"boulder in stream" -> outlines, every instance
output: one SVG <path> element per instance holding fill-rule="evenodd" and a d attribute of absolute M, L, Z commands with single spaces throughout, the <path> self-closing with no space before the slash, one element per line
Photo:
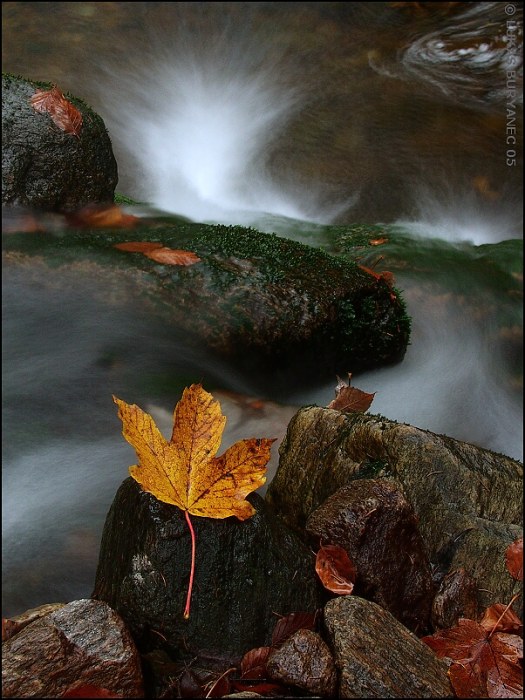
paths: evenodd
<path fill-rule="evenodd" d="M 126 230 L 66 230 L 53 234 L 10 234 L 4 244 L 4 263 L 8 273 L 10 265 L 24 270 L 24 279 L 68 290 L 87 283 L 93 295 L 113 309 L 123 309 L 147 316 L 169 330 L 174 339 L 200 351 L 207 350 L 232 364 L 266 390 L 270 382 L 281 393 L 293 386 L 297 388 L 344 374 L 402 361 L 410 336 L 410 323 L 401 296 L 385 280 L 367 272 L 353 262 L 335 258 L 310 246 L 252 229 L 181 222 L 177 224 L 159 221 Z M 192 265 L 165 264 L 138 252 L 119 249 L 116 245 L 156 243 L 162 247 L 190 252 L 200 259 Z"/>
<path fill-rule="evenodd" d="M 36 111 L 30 104 L 31 97 L 39 90 L 46 91 L 54 87 L 49 83 L 38 82 L 3 73 L 2 80 L 2 204 L 20 207 L 27 207 L 44 211 L 66 212 L 78 209 L 90 203 L 112 202 L 118 178 L 117 166 L 113 153 L 111 142 L 102 118 L 81 100 L 71 95 L 63 96 L 82 114 L 82 126 L 78 135 L 65 132 L 55 124 L 49 114 Z"/>
<path fill-rule="evenodd" d="M 191 552 L 190 533 L 183 512 L 175 506 L 163 503 L 142 490 L 132 478 L 127 478 L 118 490 L 105 522 L 93 597 L 106 602 L 120 614 L 127 623 L 140 650 L 144 653 L 159 648 L 167 650 L 174 659 L 188 659 L 196 656 L 210 666 L 227 667 L 252 648 L 269 644 L 278 616 L 300 611 L 314 612 L 320 604 L 318 584 L 314 568 L 314 555 L 291 531 L 278 520 L 258 494 L 251 494 L 247 497 L 257 512 L 244 522 L 234 517 L 223 519 L 192 517 L 196 538 L 196 566 L 189 620 L 183 616 L 190 572 Z"/>

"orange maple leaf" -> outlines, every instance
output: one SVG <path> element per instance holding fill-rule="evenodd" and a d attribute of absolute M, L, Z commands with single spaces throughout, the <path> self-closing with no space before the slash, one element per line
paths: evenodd
<path fill-rule="evenodd" d="M 47 113 L 58 128 L 65 132 L 73 135 L 78 138 L 82 127 L 83 120 L 80 111 L 69 101 L 64 96 L 58 87 L 54 84 L 53 88 L 47 91 L 41 90 L 37 90 L 30 100 L 31 106 L 37 111 L 41 113 Z"/>
<path fill-rule="evenodd" d="M 135 449 L 140 464 L 129 467 L 129 472 L 142 488 L 163 502 L 174 505 L 184 511 L 192 537 L 192 565 L 184 618 L 189 617 L 189 612 L 195 555 L 195 537 L 189 514 L 220 519 L 235 515 L 240 521 L 251 517 L 256 511 L 244 497 L 265 483 L 266 465 L 270 457 L 270 449 L 274 439 L 247 439 L 236 442 L 220 457 L 215 456 L 219 448 L 226 420 L 217 401 L 197 383 L 185 389 L 174 411 L 174 426 L 170 441 L 165 440 L 151 416 L 135 405 L 130 405 L 114 396 L 113 400 L 119 407 L 118 414 L 123 424 L 123 436 Z"/>

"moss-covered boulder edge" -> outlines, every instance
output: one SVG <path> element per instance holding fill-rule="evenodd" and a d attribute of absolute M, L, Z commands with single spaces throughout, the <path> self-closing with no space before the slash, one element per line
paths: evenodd
<path fill-rule="evenodd" d="M 75 285 L 80 277 L 89 278 L 95 293 L 102 295 L 107 288 L 107 303 L 135 303 L 186 336 L 186 340 L 204 345 L 218 355 L 234 362 L 236 367 L 254 373 L 268 368 L 277 382 L 296 368 L 297 384 L 369 369 L 401 361 L 409 342 L 410 320 L 399 292 L 352 261 L 340 259 L 306 245 L 244 227 L 185 223 L 150 223 L 132 229 L 120 230 L 64 230 L 57 234 L 11 234 L 4 245 L 5 261 L 20 265 L 41 264 L 48 270 L 54 284 Z M 154 241 L 173 249 L 190 251 L 200 257 L 200 262 L 187 266 L 161 264 L 138 252 L 127 252 L 114 248 L 116 244 L 130 241 Z"/>

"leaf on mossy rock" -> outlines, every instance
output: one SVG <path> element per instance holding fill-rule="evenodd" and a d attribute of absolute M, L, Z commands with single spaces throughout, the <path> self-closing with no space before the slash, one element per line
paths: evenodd
<path fill-rule="evenodd" d="M 371 394 L 350 386 L 352 374 L 348 372 L 348 383 L 338 377 L 338 383 L 335 389 L 336 398 L 327 406 L 328 408 L 347 412 L 363 412 L 367 411 L 371 404 L 375 395 L 375 392 Z"/>
<path fill-rule="evenodd" d="M 82 115 L 78 109 L 69 101 L 64 96 L 58 87 L 55 84 L 50 90 L 46 91 L 40 89 L 36 91 L 30 100 L 30 104 L 37 112 L 49 114 L 52 120 L 59 129 L 78 138 L 82 127 Z"/>

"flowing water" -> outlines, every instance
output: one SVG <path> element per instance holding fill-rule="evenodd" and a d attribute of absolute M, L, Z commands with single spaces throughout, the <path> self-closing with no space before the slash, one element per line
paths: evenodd
<path fill-rule="evenodd" d="M 247 224 L 344 255 L 339 225 L 357 223 L 379 224 L 392 239 L 362 263 L 393 271 L 414 322 L 411 343 L 402 364 L 353 377 L 353 385 L 376 394 L 370 411 L 478 444 L 522 460 L 522 319 L 520 291 L 522 281 L 521 8 L 515 3 L 3 3 L 3 69 L 33 79 L 51 81 L 89 102 L 106 121 L 119 165 L 119 192 L 145 204 L 132 212 L 164 211 L 199 221 Z M 281 437 L 297 406 L 330 403 L 337 378 L 328 386 L 306 387 L 300 394 L 265 393 L 254 379 L 203 353 L 200 357 L 149 319 L 107 310 L 89 285 L 59 292 L 35 271 L 4 272 L 3 289 L 3 615 L 13 615 L 38 604 L 87 596 L 91 593 L 101 530 L 107 510 L 135 455 L 122 437 L 111 393 L 151 411 L 165 432 L 169 432 L 170 414 L 184 386 L 200 381 L 219 398 L 228 419 L 223 447 L 242 437 Z M 274 453 L 270 476 L 278 463 Z"/>

